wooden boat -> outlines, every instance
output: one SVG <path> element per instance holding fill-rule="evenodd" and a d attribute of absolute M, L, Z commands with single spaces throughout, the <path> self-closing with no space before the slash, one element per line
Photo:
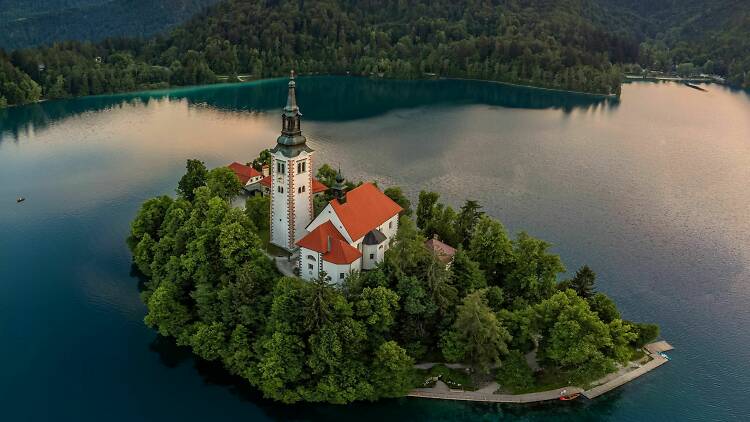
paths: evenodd
<path fill-rule="evenodd" d="M 578 393 L 573 393 L 575 394 L 565 395 L 560 397 L 559 400 L 564 401 L 569 401 L 577 399 L 582 394 Z"/>
<path fill-rule="evenodd" d="M 691 83 L 687 81 L 685 81 L 684 84 L 685 85 L 689 87 L 700 91 L 707 92 L 708 92 L 707 90 L 697 85 Z"/>
<path fill-rule="evenodd" d="M 25 199 L 24 197 L 18 197 L 17 199 L 17 203 L 20 203 L 26 200 Z"/>

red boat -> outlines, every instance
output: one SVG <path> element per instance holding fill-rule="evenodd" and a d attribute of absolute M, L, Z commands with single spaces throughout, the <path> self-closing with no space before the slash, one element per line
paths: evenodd
<path fill-rule="evenodd" d="M 560 396 L 559 400 L 565 401 L 569 401 L 577 399 L 581 394 L 579 393 L 576 393 L 568 395 Z"/>

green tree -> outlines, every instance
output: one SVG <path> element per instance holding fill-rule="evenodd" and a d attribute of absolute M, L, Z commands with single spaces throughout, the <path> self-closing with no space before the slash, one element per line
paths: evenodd
<path fill-rule="evenodd" d="M 633 330 L 637 335 L 636 339 L 631 343 L 637 347 L 642 347 L 652 341 L 659 337 L 659 326 L 655 324 L 645 323 L 637 323 L 627 322 L 631 326 Z"/>
<path fill-rule="evenodd" d="M 583 298 L 590 298 L 594 293 L 594 288 L 596 279 L 596 275 L 586 264 L 577 271 L 575 276 L 570 281 L 569 285 L 577 294 Z"/>
<path fill-rule="evenodd" d="M 306 379 L 305 350 L 305 345 L 302 339 L 296 335 L 277 331 L 268 336 L 263 338 L 258 342 L 257 351 L 259 358 L 251 370 L 253 383 L 262 391 L 264 396 L 285 403 L 293 403 L 301 400 L 301 382 Z"/>
<path fill-rule="evenodd" d="M 337 171 L 327 164 L 323 164 L 316 172 L 316 178 L 325 185 L 329 187 L 333 187 L 336 182 Z"/>
<path fill-rule="evenodd" d="M 475 228 L 483 214 L 481 207 L 477 201 L 471 200 L 467 200 L 460 210 L 455 222 L 456 225 L 455 230 L 458 240 L 464 248 L 468 248 Z"/>
<path fill-rule="evenodd" d="M 402 397 L 413 387 L 411 381 L 413 378 L 414 367 L 413 369 L 414 360 L 394 341 L 388 341 L 381 344 L 375 352 L 375 356 L 372 362 L 370 380 L 375 390 L 375 397 Z"/>
<path fill-rule="evenodd" d="M 411 204 L 410 200 L 405 195 L 400 187 L 388 187 L 382 192 L 387 196 L 399 205 L 403 209 L 400 213 L 400 216 L 412 216 Z"/>
<path fill-rule="evenodd" d="M 614 319 L 608 323 L 609 332 L 612 338 L 612 345 L 606 354 L 621 364 L 625 364 L 630 360 L 632 353 L 631 343 L 637 339 L 638 335 L 631 326 L 630 324 L 624 322 L 620 319 Z"/>
<path fill-rule="evenodd" d="M 513 261 L 505 282 L 505 290 L 515 297 L 524 299 L 530 303 L 535 303 L 548 297 L 553 293 L 555 287 L 558 274 L 565 271 L 559 256 L 546 252 L 551 244 L 534 238 L 522 231 L 513 243 Z"/>
<path fill-rule="evenodd" d="M 206 185 L 208 177 L 208 171 L 202 161 L 195 159 L 188 159 L 186 165 L 186 173 L 183 175 L 178 184 L 177 193 L 182 197 L 190 201 L 192 201 L 194 197 L 193 190 L 199 187 Z"/>
<path fill-rule="evenodd" d="M 518 394 L 534 386 L 533 372 L 527 363 L 523 354 L 516 350 L 511 350 L 499 369 L 498 370 L 496 380 L 503 388 L 507 389 L 516 394 Z"/>
<path fill-rule="evenodd" d="M 456 213 L 451 207 L 438 203 L 433 208 L 431 218 L 422 229 L 426 237 L 431 238 L 436 237 L 445 243 L 452 246 L 457 247 L 460 242 L 459 238 L 456 232 Z"/>
<path fill-rule="evenodd" d="M 215 322 L 208 324 L 201 322 L 197 322 L 194 327 L 195 331 L 191 339 L 191 344 L 195 353 L 202 358 L 208 360 L 215 360 L 221 358 L 225 348 L 225 337 L 223 325 L 219 322 Z"/>
<path fill-rule="evenodd" d="M 184 334 L 191 319 L 189 310 L 180 302 L 178 289 L 172 283 L 166 282 L 162 282 L 156 289 L 149 299 L 148 304 L 148 312 L 144 319 L 147 326 L 157 329 L 160 334 L 164 336 L 171 336 L 179 339 L 184 338 Z"/>
<path fill-rule="evenodd" d="M 424 230 L 427 226 L 429 222 L 433 220 L 435 207 L 439 199 L 439 194 L 434 192 L 420 191 L 416 213 L 416 226 Z"/>
<path fill-rule="evenodd" d="M 596 312 L 599 317 L 603 322 L 608 323 L 612 322 L 613 320 L 620 319 L 620 314 L 614 302 L 609 297 L 602 293 L 597 293 L 587 300 L 592 311 Z"/>
<path fill-rule="evenodd" d="M 460 247 L 454 256 L 450 269 L 452 285 L 457 289 L 459 297 L 463 298 L 467 294 L 479 289 L 485 288 L 487 283 L 479 264 L 470 259 L 467 253 Z"/>
<path fill-rule="evenodd" d="M 256 170 L 261 172 L 264 165 L 270 167 L 272 158 L 271 152 L 267 149 L 265 149 L 260 152 L 258 157 L 252 161 L 253 162 L 249 164 Z"/>
<path fill-rule="evenodd" d="M 399 308 L 399 298 L 396 293 L 385 287 L 381 286 L 375 288 L 365 287 L 356 302 L 356 316 L 362 320 L 373 332 L 379 335 L 383 335 L 387 334 L 390 328 L 395 321 L 396 313 Z"/>
<path fill-rule="evenodd" d="M 260 233 L 270 230 L 270 196 L 255 195 L 248 198 L 245 205 L 245 213 Z"/>
<path fill-rule="evenodd" d="M 541 328 L 541 339 L 539 348 L 540 356 L 563 368 L 568 368 L 574 371 L 575 382 L 586 382 L 600 377 L 614 369 L 614 361 L 605 354 L 615 346 L 608 326 L 594 312 L 590 310 L 587 302 L 576 295 L 574 291 L 568 290 L 564 292 L 559 292 L 535 306 L 537 314 L 535 325 Z"/>
<path fill-rule="evenodd" d="M 501 285 L 506 267 L 512 263 L 514 258 L 511 242 L 503 225 L 498 221 L 484 215 L 480 219 L 474 231 L 469 245 L 468 254 L 471 259 L 479 264 L 485 275 L 489 284 Z"/>
<path fill-rule="evenodd" d="M 487 304 L 481 290 L 467 295 L 458 309 L 457 317 L 453 327 L 455 335 L 463 345 L 465 359 L 479 370 L 483 372 L 488 372 L 490 368 L 500 363 L 502 356 L 508 353 L 507 343 L 511 340 L 510 335 L 498 320 Z"/>
<path fill-rule="evenodd" d="M 240 194 L 242 187 L 241 183 L 232 170 L 226 167 L 219 167 L 209 171 L 206 181 L 206 183 L 213 195 L 220 197 L 226 201 L 230 201 L 235 197 Z"/>

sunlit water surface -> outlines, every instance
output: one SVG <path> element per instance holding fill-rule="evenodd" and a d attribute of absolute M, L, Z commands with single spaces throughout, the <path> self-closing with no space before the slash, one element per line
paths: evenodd
<path fill-rule="evenodd" d="M 280 128 L 279 112 L 285 97 L 285 80 L 61 101 L 0 111 L 0 420 L 431 420 L 502 419 L 542 420 L 553 416 L 573 420 L 747 420 L 750 416 L 750 223 L 750 94 L 712 85 L 707 94 L 676 84 L 627 84 L 619 101 L 472 82 L 450 81 L 396 82 L 349 78 L 321 77 L 300 79 L 299 100 L 304 114 L 303 127 L 318 161 L 340 165 L 347 177 L 403 187 L 414 199 L 420 189 L 438 190 L 445 201 L 457 206 L 467 198 L 479 200 L 490 215 L 501 219 L 512 232 L 523 230 L 552 242 L 571 271 L 587 262 L 599 274 L 598 288 L 616 299 L 626 319 L 659 323 L 664 337 L 676 347 L 670 363 L 598 400 L 524 407 L 403 399 L 345 406 L 274 404 L 209 364 L 197 361 L 143 325 L 144 312 L 125 242 L 128 225 L 143 200 L 159 194 L 171 194 L 188 158 L 199 158 L 214 166 L 252 159 L 261 149 L 272 146 Z M 16 196 L 26 196 L 27 202 L 16 204 Z"/>

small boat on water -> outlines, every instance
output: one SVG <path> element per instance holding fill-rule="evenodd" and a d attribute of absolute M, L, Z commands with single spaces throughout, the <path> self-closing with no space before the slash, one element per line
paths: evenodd
<path fill-rule="evenodd" d="M 574 393 L 574 394 L 560 396 L 559 400 L 564 401 L 569 401 L 577 399 L 582 394 L 578 393 Z"/>
<path fill-rule="evenodd" d="M 689 87 L 700 91 L 707 92 L 708 92 L 707 90 L 699 86 L 686 81 L 686 82 L 683 84 Z"/>
<path fill-rule="evenodd" d="M 18 197 L 16 201 L 18 203 L 20 203 L 26 200 L 26 198 L 24 197 Z"/>
<path fill-rule="evenodd" d="M 663 352 L 659 352 L 659 355 L 668 361 L 672 359 L 667 355 L 667 354 Z"/>

